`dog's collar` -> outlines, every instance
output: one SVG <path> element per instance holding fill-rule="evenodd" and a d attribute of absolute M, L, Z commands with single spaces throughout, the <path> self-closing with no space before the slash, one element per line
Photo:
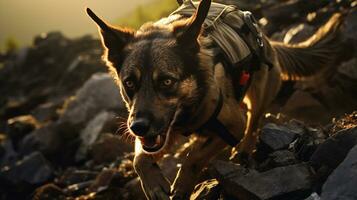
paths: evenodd
<path fill-rule="evenodd" d="M 223 95 L 221 90 L 220 89 L 218 101 L 215 109 L 213 113 L 209 119 L 198 129 L 197 130 L 198 133 L 201 132 L 205 130 L 209 130 L 214 132 L 222 139 L 228 144 L 233 147 L 237 145 L 239 142 L 235 137 L 234 135 L 230 133 L 226 127 L 218 120 L 218 116 L 223 106 Z"/>

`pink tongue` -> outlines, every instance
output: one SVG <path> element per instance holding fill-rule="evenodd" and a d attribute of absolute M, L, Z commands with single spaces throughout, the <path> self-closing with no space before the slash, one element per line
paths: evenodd
<path fill-rule="evenodd" d="M 142 142 L 144 146 L 149 147 L 151 147 L 155 145 L 157 143 L 155 141 L 156 137 L 148 137 L 150 138 L 145 138 L 141 139 Z"/>

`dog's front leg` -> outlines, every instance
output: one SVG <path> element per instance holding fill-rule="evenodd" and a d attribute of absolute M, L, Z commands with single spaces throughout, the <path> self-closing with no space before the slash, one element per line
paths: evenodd
<path fill-rule="evenodd" d="M 136 172 L 140 178 L 142 188 L 148 200 L 169 200 L 170 192 L 170 183 L 163 175 L 153 156 L 144 153 L 140 147 L 141 145 L 137 138 L 135 142 L 135 155 L 133 164 Z"/>
<path fill-rule="evenodd" d="M 177 175 L 172 187 L 173 198 L 172 199 L 176 200 L 183 199 L 189 199 L 190 195 L 193 190 L 197 180 L 202 170 L 214 156 L 218 154 L 227 144 L 221 139 L 217 137 L 209 137 L 207 138 L 200 138 L 192 144 L 192 148 L 187 157 L 184 161 Z"/>

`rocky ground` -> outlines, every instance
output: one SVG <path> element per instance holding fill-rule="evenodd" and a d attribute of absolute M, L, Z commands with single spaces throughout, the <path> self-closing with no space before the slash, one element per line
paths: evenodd
<path fill-rule="evenodd" d="M 121 123 L 125 122 L 126 112 L 118 91 L 100 59 L 102 52 L 99 41 L 89 36 L 70 40 L 57 31 L 35 37 L 33 46 L 0 55 L 0 199 L 144 199 L 143 195 L 132 167 L 133 149 L 132 138 L 123 137 Z M 357 159 L 357 111 L 357 87 L 357 22 L 356 1 L 350 0 L 333 1 L 281 0 L 229 0 L 245 9 L 252 11 L 259 19 L 267 35 L 277 40 L 292 43 L 302 41 L 309 36 L 335 12 L 344 12 L 345 22 L 341 31 L 344 44 L 344 50 L 334 68 L 320 76 L 303 83 L 299 82 L 289 82 L 284 85 L 278 99 L 265 119 L 260 132 L 259 144 L 252 160 L 244 167 L 235 163 L 235 158 L 227 160 L 225 154 L 209 165 L 192 195 L 192 199 L 230 199 L 249 200 L 253 199 L 278 200 L 357 199 L 355 188 L 357 181 L 356 165 Z M 177 167 L 174 157 L 169 155 L 162 161 L 171 166 L 164 171 L 174 171 Z"/>

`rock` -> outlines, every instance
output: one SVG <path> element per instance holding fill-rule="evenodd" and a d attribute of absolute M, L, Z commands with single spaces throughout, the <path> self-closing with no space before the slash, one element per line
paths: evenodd
<path fill-rule="evenodd" d="M 328 112 L 326 107 L 325 107 L 316 99 L 308 92 L 299 90 L 295 91 L 288 100 L 283 107 L 281 112 L 284 113 L 290 117 L 295 118 L 299 120 L 305 121 L 309 121 L 310 123 L 314 123 L 327 122 L 332 118 L 331 114 Z"/>
<path fill-rule="evenodd" d="M 97 139 L 98 138 L 100 133 L 103 133 L 103 131 L 109 123 L 116 125 L 114 122 L 115 118 L 116 120 L 114 113 L 109 112 L 105 111 L 102 111 L 90 121 L 88 123 L 86 127 L 82 130 L 80 134 L 81 144 L 76 154 L 76 161 L 78 162 L 85 159 L 88 153 L 89 148 L 90 148 Z"/>
<path fill-rule="evenodd" d="M 64 190 L 65 193 L 70 195 L 73 196 L 78 196 L 80 194 L 85 193 L 86 189 L 95 181 L 93 180 L 88 180 L 90 181 L 79 182 L 81 183 L 76 183 L 72 185 L 67 186 Z"/>
<path fill-rule="evenodd" d="M 19 50 L 16 55 L 15 65 L 23 65 L 26 60 L 29 50 L 29 48 L 27 47 L 26 47 L 19 49 Z"/>
<path fill-rule="evenodd" d="M 96 193 L 91 193 L 84 195 L 79 196 L 75 199 L 91 199 L 100 200 L 117 199 L 126 200 L 130 200 L 133 198 L 129 198 L 130 195 L 126 189 L 122 188 L 111 187 L 109 188 L 108 188 Z"/>
<path fill-rule="evenodd" d="M 7 165 L 14 165 L 18 159 L 19 157 L 18 153 L 14 150 L 13 143 L 11 140 L 5 139 L 5 140 L 1 142 L 0 147 L 2 150 L 2 152 L 0 156 L 0 168 L 1 168 Z"/>
<path fill-rule="evenodd" d="M 261 200 L 270 199 L 300 199 L 306 197 L 312 192 L 310 190 L 311 184 L 310 178 L 311 174 L 308 165 L 303 163 L 288 166 L 280 167 L 260 173 L 252 169 L 247 169 L 235 164 L 222 161 L 217 161 L 212 164 L 211 169 L 213 176 L 217 178 L 225 193 L 233 198 L 243 200 L 250 200 L 257 199 Z"/>
<path fill-rule="evenodd" d="M 84 123 L 88 121 L 98 114 L 101 110 L 125 110 L 124 105 L 121 99 L 118 88 L 115 84 L 113 78 L 109 74 L 105 73 L 99 73 L 93 75 L 83 86 L 82 88 L 78 90 L 74 99 L 68 105 L 60 119 L 59 118 L 60 123 L 67 122 L 74 125 L 84 125 Z"/>
<path fill-rule="evenodd" d="M 4 141 L 5 136 L 2 134 L 0 134 L 0 139 L 1 137 L 0 142 L 0 163 L 2 159 L 6 152 L 5 148 L 2 144 Z M 1 163 L 0 166 L 1 168 Z"/>
<path fill-rule="evenodd" d="M 356 187 L 357 183 L 357 172 L 356 168 L 357 164 L 357 146 L 354 146 L 350 151 L 347 156 L 343 161 L 333 172 L 328 178 L 323 186 L 321 195 L 321 199 L 326 200 L 341 199 L 348 200 L 352 200 L 357 199 Z"/>
<path fill-rule="evenodd" d="M 56 163 L 57 165 L 64 166 L 73 165 L 75 162 L 75 154 L 80 144 L 78 129 L 78 127 L 73 126 L 70 124 L 54 122 L 42 127 L 25 136 L 23 140 L 20 143 L 19 148 L 19 152 L 23 155 L 27 155 L 32 152 L 37 151 L 41 152 L 52 162 Z"/>
<path fill-rule="evenodd" d="M 341 116 L 354 110 L 357 108 L 357 85 L 354 77 L 356 76 L 354 69 L 356 68 L 354 64 L 355 62 L 353 59 L 343 63 L 340 67 L 336 67 L 337 72 L 331 73 L 330 75 L 321 73 L 319 78 L 315 77 L 307 80 L 300 85 L 300 89 L 296 90 L 283 107 L 282 112 L 288 116 L 314 124 L 325 124 L 330 123 L 330 119 L 336 116 Z"/>
<path fill-rule="evenodd" d="M 262 145 L 266 147 L 271 151 L 273 151 L 285 148 L 289 146 L 289 144 L 295 140 L 299 134 L 301 134 L 300 130 L 297 130 L 291 129 L 287 126 L 282 125 L 278 125 L 271 123 L 269 123 L 264 126 L 261 131 L 259 138 L 260 145 Z"/>
<path fill-rule="evenodd" d="M 20 116 L 13 118 L 11 118 L 7 120 L 7 128 L 6 132 L 8 137 L 12 141 L 15 148 L 16 149 L 18 144 L 23 137 L 32 131 L 40 126 L 36 119 L 30 115 L 22 115 L 24 116 Z"/>
<path fill-rule="evenodd" d="M 210 179 L 198 184 L 195 188 L 193 192 L 190 197 L 190 200 L 215 200 L 219 199 L 221 195 L 220 192 L 221 189 L 217 180 L 215 179 Z"/>
<path fill-rule="evenodd" d="M 0 178 L 2 181 L 15 185 L 21 182 L 25 182 L 31 184 L 38 184 L 43 183 L 49 180 L 53 176 L 53 172 L 52 168 L 44 157 L 40 152 L 34 152 L 20 161 L 18 161 L 15 165 L 11 166 L 6 166 L 1 169 Z"/>
<path fill-rule="evenodd" d="M 65 195 L 63 190 L 56 185 L 52 184 L 47 184 L 42 186 L 37 189 L 36 190 L 34 195 L 33 200 L 61 200 L 66 199 L 66 195 Z"/>
<path fill-rule="evenodd" d="M 292 149 L 295 153 L 296 158 L 303 161 L 309 161 L 312 155 L 315 151 L 318 146 L 324 142 L 327 136 L 325 135 L 321 129 L 309 127 L 306 127 L 306 132 L 291 144 L 290 149 Z"/>
<path fill-rule="evenodd" d="M 47 125 L 40 128 L 36 130 L 25 136 L 19 145 L 19 151 L 22 155 L 26 155 L 35 151 L 39 151 L 46 152 L 46 153 L 56 151 L 59 145 L 59 136 L 56 131 L 57 127 L 54 123 Z"/>
<path fill-rule="evenodd" d="M 99 173 L 94 181 L 88 188 L 89 191 L 92 192 L 98 192 L 101 190 L 108 188 L 116 172 L 116 170 L 114 169 L 105 169 Z"/>
<path fill-rule="evenodd" d="M 53 161 L 62 165 L 69 165 L 75 163 L 76 159 L 75 158 L 80 141 L 80 130 L 83 129 L 90 120 L 94 120 L 91 125 L 88 125 L 88 129 L 82 131 L 91 134 L 88 130 L 93 131 L 93 137 L 96 138 L 94 134 L 99 134 L 93 127 L 101 129 L 99 124 L 93 124 L 100 122 L 104 115 L 95 120 L 93 118 L 99 113 L 103 111 L 119 111 L 124 109 L 118 89 L 110 75 L 101 73 L 92 76 L 77 93 L 74 99 L 67 106 L 59 120 L 53 123 L 51 123 L 36 130 L 25 137 L 21 143 L 20 153 L 24 154 L 35 151 L 41 151 L 48 157 L 52 157 Z M 85 157 L 86 150 L 82 149 L 77 157 L 77 161 Z M 83 144 L 91 143 L 93 139 L 88 140 L 88 142 Z M 82 138 L 88 138 L 85 134 Z"/>
<path fill-rule="evenodd" d="M 58 110 L 62 107 L 63 101 L 63 99 L 57 99 L 59 100 L 54 100 L 50 102 L 48 102 L 41 104 L 37 107 L 31 111 L 31 114 L 39 121 L 43 123 L 47 123 L 52 121 L 56 121 L 59 117 L 59 113 L 56 111 Z"/>
<path fill-rule="evenodd" d="M 106 111 L 115 111 L 117 112 L 125 110 L 118 89 L 110 75 L 106 74 L 94 74 L 83 86 L 77 93 L 74 99 L 67 106 L 59 120 L 54 123 L 51 123 L 37 130 L 25 137 L 22 143 L 21 153 L 23 154 L 39 150 L 47 155 L 50 155 L 63 164 L 65 163 L 69 164 L 74 162 L 75 153 L 78 148 L 78 143 L 80 142 L 79 135 L 81 135 L 84 142 L 78 152 L 76 161 L 78 161 L 85 158 L 88 147 L 91 146 L 108 121 L 112 121 L 113 123 L 114 114 L 102 114 L 96 118 L 99 112 Z M 89 120 L 94 120 L 89 124 L 87 125 L 87 129 L 83 129 L 81 134 L 77 131 L 85 127 Z M 90 139 L 88 135 L 94 136 Z M 103 123 L 101 125 L 97 123 Z"/>
<path fill-rule="evenodd" d="M 324 181 L 329 174 L 343 161 L 348 153 L 357 143 L 357 127 L 354 128 L 342 130 L 337 133 L 329 138 L 322 144 L 318 147 L 311 157 L 310 161 L 312 166 L 315 170 L 319 172 L 320 179 L 320 183 Z"/>
<path fill-rule="evenodd" d="M 320 196 L 315 192 L 313 192 L 309 197 L 304 200 L 320 200 Z"/>
<path fill-rule="evenodd" d="M 61 185 L 67 186 L 72 185 L 78 183 L 85 182 L 90 180 L 94 180 L 98 173 L 99 172 L 87 170 L 80 170 L 72 168 L 68 168 L 56 181 L 56 184 Z"/>
<path fill-rule="evenodd" d="M 302 161 L 307 161 L 309 160 L 316 149 L 317 148 L 315 144 L 314 145 L 314 140 L 312 136 L 308 134 L 304 134 L 304 135 L 296 140 L 291 144 L 290 149 L 294 149 L 293 150 L 296 156 L 296 158 Z"/>
<path fill-rule="evenodd" d="M 0 85 L 4 86 L 0 88 L 0 118 L 9 118 L 30 113 L 33 109 L 47 101 L 61 99 L 73 95 L 74 91 L 84 83 L 93 73 L 102 71 L 103 73 L 107 69 L 101 59 L 102 49 L 99 40 L 88 37 L 89 36 L 76 39 L 68 39 L 58 32 L 54 32 L 37 38 L 34 46 L 26 49 L 26 53 L 20 52 L 18 56 L 14 58 L 9 58 L 0 72 Z"/>
<path fill-rule="evenodd" d="M 129 198 L 130 195 L 126 189 L 120 188 L 111 187 L 101 190 L 100 192 L 94 193 L 95 192 L 76 197 L 76 199 L 81 199 L 79 200 L 86 199 L 105 200 L 111 199 L 130 200 L 133 198 Z"/>
<path fill-rule="evenodd" d="M 92 156 L 93 156 L 93 161 L 96 163 L 102 163 L 114 161 L 117 157 L 124 155 L 125 152 L 132 152 L 133 150 L 133 146 L 127 143 L 117 136 L 112 135 L 112 134 L 107 133 L 102 135 L 98 141 L 94 143 L 90 151 Z"/>
<path fill-rule="evenodd" d="M 298 162 L 293 152 L 292 152 L 288 150 L 279 150 L 281 151 L 276 151 L 270 154 L 269 156 L 271 157 L 273 166 L 276 167 L 284 166 L 293 164 L 298 163 Z"/>
<path fill-rule="evenodd" d="M 343 114 L 351 112 L 357 108 L 357 100 L 356 102 L 357 94 L 357 85 L 356 80 L 348 78 L 344 75 L 339 73 L 335 73 L 335 75 L 328 80 L 328 82 L 323 84 L 322 87 L 319 87 L 316 92 L 316 96 L 321 99 L 321 102 L 328 108 L 329 116 L 333 117 L 334 116 L 342 116 Z M 353 76 L 352 72 L 350 76 Z M 326 121 L 327 123 L 330 121 Z"/>
<path fill-rule="evenodd" d="M 61 32 L 56 31 L 52 31 L 54 32 L 44 33 L 35 37 L 34 40 L 34 45 L 39 46 L 44 45 L 48 45 L 48 46 L 52 43 L 62 43 L 62 45 L 65 45 L 67 42 L 66 38 L 64 36 Z"/>

